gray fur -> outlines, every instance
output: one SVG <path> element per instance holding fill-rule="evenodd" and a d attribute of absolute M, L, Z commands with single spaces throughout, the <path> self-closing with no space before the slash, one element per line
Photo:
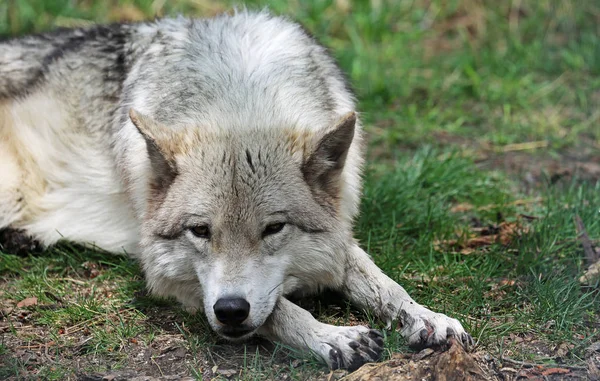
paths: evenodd
<path fill-rule="evenodd" d="M 233 340 L 259 334 L 317 353 L 332 367 L 355 368 L 368 361 L 377 361 L 384 347 L 381 335 L 365 327 L 335 327 L 319 322 L 285 298 L 295 292 L 317 292 L 324 288 L 339 289 L 357 305 L 369 309 L 390 325 L 397 320 L 411 345 L 441 345 L 451 333 L 467 343 L 471 340 L 458 321 L 420 306 L 396 283 L 382 273 L 352 238 L 352 222 L 357 213 L 360 194 L 361 128 L 352 95 L 339 68 L 325 50 L 296 23 L 266 13 L 241 12 L 205 20 L 183 18 L 59 31 L 0 42 L 0 174 L 0 228 L 23 232 L 48 246 L 62 237 L 117 252 L 125 250 L 140 260 L 150 290 L 156 295 L 176 298 L 189 310 L 203 310 L 215 332 Z M 217 299 L 242 298 L 251 306 L 247 317 L 234 332 L 220 321 L 213 310 Z"/>

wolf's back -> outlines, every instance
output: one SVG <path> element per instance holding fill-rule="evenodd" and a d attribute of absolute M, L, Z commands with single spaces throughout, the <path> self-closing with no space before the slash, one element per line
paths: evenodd
<path fill-rule="evenodd" d="M 0 41 L 0 98 L 15 98 L 22 97 L 32 92 L 47 81 L 50 74 L 59 75 L 61 71 L 60 66 L 67 63 L 70 69 L 76 68 L 89 69 L 93 66 L 97 69 L 101 67 L 109 68 L 125 64 L 124 47 L 128 32 L 128 25 L 114 25 L 105 26 L 94 26 L 89 28 L 75 29 L 59 29 L 51 32 Z M 107 70 L 103 69 L 109 74 L 118 70 Z"/>
<path fill-rule="evenodd" d="M 30 37 L 18 40 L 17 39 L 0 42 L 0 98 L 13 97 L 25 92 L 27 88 L 31 88 L 43 75 L 46 59 L 56 47 L 46 42 L 41 38 Z"/>

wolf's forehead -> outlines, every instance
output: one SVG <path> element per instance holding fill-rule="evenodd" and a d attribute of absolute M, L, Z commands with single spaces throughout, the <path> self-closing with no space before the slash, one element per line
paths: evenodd
<path fill-rule="evenodd" d="M 292 164 L 299 165 L 308 154 L 311 144 L 312 133 L 309 131 L 293 129 L 271 130 L 246 131 L 239 133 L 224 133 L 219 136 L 208 138 L 199 148 L 198 153 L 203 164 L 223 169 L 230 173 L 234 170 L 249 171 L 257 176 L 278 168 Z"/>
<path fill-rule="evenodd" d="M 250 197 L 262 200 L 270 194 L 299 181 L 303 156 L 305 148 L 296 135 L 296 141 L 292 140 L 289 134 L 280 135 L 276 137 L 265 133 L 257 133 L 253 135 L 231 136 L 210 141 L 205 141 L 194 154 L 186 158 L 189 170 L 185 171 L 195 183 L 201 182 L 203 188 L 215 197 L 220 196 L 229 199 L 233 195 L 242 199 Z"/>
<path fill-rule="evenodd" d="M 197 180 L 202 182 L 202 192 L 206 207 L 215 216 L 219 215 L 231 221 L 252 221 L 258 216 L 275 212 L 283 209 L 287 199 L 297 193 L 301 185 L 300 169 L 292 162 L 290 158 L 273 151 L 268 151 L 261 147 L 244 147 L 239 151 L 221 150 L 221 152 L 212 152 L 206 163 L 204 173 Z M 191 188 L 193 193 L 198 188 Z"/>

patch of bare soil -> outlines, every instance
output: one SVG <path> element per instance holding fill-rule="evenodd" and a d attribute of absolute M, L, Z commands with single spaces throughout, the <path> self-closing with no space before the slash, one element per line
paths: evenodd
<path fill-rule="evenodd" d="M 552 184 L 562 181 L 569 181 L 575 178 L 585 181 L 600 181 L 600 143 L 592 137 L 583 135 L 575 146 L 556 151 L 549 149 L 547 141 L 539 141 L 511 144 L 503 146 L 492 146 L 487 143 L 460 136 L 453 135 L 444 131 L 434 133 L 436 140 L 440 146 L 457 147 L 472 152 L 477 158 L 477 162 L 482 169 L 491 169 L 500 170 L 519 180 L 527 188 L 534 188 L 540 184 L 548 183 Z"/>
<path fill-rule="evenodd" d="M 129 340 L 114 354 L 96 354 L 87 344 L 90 335 L 84 329 L 73 333 L 68 340 L 56 344 L 48 329 L 30 324 L 24 312 L 30 310 L 18 308 L 10 312 L 10 325 L 5 318 L 0 323 L 3 343 L 10 351 L 0 356 L 0 364 L 16 364 L 17 374 L 4 374 L 7 380 L 38 379 L 40 366 L 72 369 L 64 379 L 87 381 L 125 381 L 190 380 L 194 379 L 221 380 L 246 378 L 276 380 L 304 379 L 308 380 L 331 381 L 342 379 L 346 381 L 413 380 L 437 380 L 441 381 L 462 380 L 573 380 L 600 379 L 600 361 L 600 345 L 591 346 L 586 353 L 587 366 L 543 365 L 514 360 L 510 356 L 518 357 L 527 354 L 561 364 L 572 348 L 565 346 L 550 347 L 547 343 L 531 337 L 510 336 L 506 340 L 503 358 L 497 358 L 480 349 L 473 353 L 467 353 L 456 341 L 446 350 L 425 349 L 418 353 L 395 353 L 389 361 L 366 365 L 350 375 L 345 371 L 328 372 L 325 368 L 303 367 L 308 360 L 294 359 L 289 353 L 264 340 L 255 339 L 243 345 L 220 342 L 199 343 L 195 348 L 182 333 L 170 308 L 150 308 L 145 312 L 148 317 L 146 324 L 160 328 L 160 332 L 150 341 Z"/>
<path fill-rule="evenodd" d="M 455 148 L 474 158 L 479 167 L 485 170 L 500 170 L 519 182 L 525 190 L 535 189 L 544 184 L 567 183 L 573 179 L 577 179 L 581 181 L 600 181 L 600 143 L 590 137 L 583 136 L 576 146 L 557 151 L 547 148 L 549 142 L 545 141 L 520 143 L 503 146 L 493 146 L 486 142 L 481 142 L 469 137 L 460 136 L 443 131 L 432 132 L 437 147 Z M 392 147 L 385 143 L 379 144 L 370 144 L 367 156 L 369 162 L 392 162 L 397 159 L 400 153 L 407 154 L 415 149 L 420 145 L 396 145 Z M 375 126 L 370 126 L 370 130 L 377 130 L 387 127 L 385 121 Z M 372 131 L 366 135 L 367 140 L 373 141 L 378 133 Z"/>
<path fill-rule="evenodd" d="M 473 253 L 477 250 L 495 244 L 501 244 L 506 246 L 529 230 L 528 226 L 522 224 L 520 220 L 516 222 L 502 222 L 496 225 L 482 226 L 484 227 L 477 226 L 473 227 L 466 231 L 457 231 L 457 236 L 462 237 L 461 239 L 438 240 L 434 241 L 434 248 L 439 251 L 447 251 L 458 252 L 464 255 L 468 255 Z M 459 204 L 452 209 L 457 210 L 469 210 L 470 205 L 464 204 Z"/>
<path fill-rule="evenodd" d="M 92 321 L 59 331 L 37 323 L 39 309 L 48 307 L 29 298 L 19 302 L 5 299 L 0 301 L 0 341 L 8 350 L 0 356 L 0 379 L 14 380 L 47 379 L 53 374 L 52 379 L 92 381 L 113 381 L 134 380 L 139 381 L 204 379 L 209 380 L 237 379 L 243 376 L 260 379 L 287 380 L 291 370 L 302 379 L 324 379 L 328 373 L 324 367 L 320 370 L 301 366 L 310 360 L 294 360 L 289 351 L 278 348 L 271 342 L 257 338 L 251 340 L 244 345 L 228 343 L 219 339 L 195 322 L 191 327 L 175 312 L 172 306 L 142 308 L 146 319 L 141 323 L 147 328 L 143 334 L 131 338 L 114 348 L 99 350 L 95 347 L 93 333 L 90 329 Z M 151 330 L 154 334 L 148 335 Z"/>
<path fill-rule="evenodd" d="M 562 181 L 570 181 L 574 178 L 586 181 L 600 181 L 600 150 L 595 153 L 585 153 L 563 152 L 557 157 L 550 154 L 534 154 L 523 152 L 514 152 L 500 153 L 486 157 L 480 163 L 482 168 L 499 169 L 516 177 L 523 182 L 526 188 L 532 188 L 541 183 L 548 183 L 552 184 Z"/>
<path fill-rule="evenodd" d="M 9 380 L 47 378 L 40 375 L 40 371 L 44 368 L 42 375 L 56 373 L 69 369 L 65 379 L 75 380 L 105 380 L 138 379 L 134 377 L 147 377 L 139 379 L 149 380 L 159 377 L 166 380 L 184 379 L 190 373 L 189 369 L 193 362 L 193 358 L 185 347 L 185 341 L 180 333 L 163 332 L 148 343 L 132 338 L 127 343 L 123 343 L 116 349 L 107 353 L 98 353 L 94 347 L 90 345 L 92 335 L 89 329 L 82 325 L 80 330 L 76 329 L 71 332 L 58 331 L 58 336 L 46 327 L 36 325 L 31 322 L 34 311 L 26 309 L 17 308 L 8 313 L 0 322 L 0 333 L 4 346 L 8 347 L 8 352 L 0 356 L 0 364 L 4 365 L 5 369 L 0 366 L 0 378 L 5 377 Z"/>

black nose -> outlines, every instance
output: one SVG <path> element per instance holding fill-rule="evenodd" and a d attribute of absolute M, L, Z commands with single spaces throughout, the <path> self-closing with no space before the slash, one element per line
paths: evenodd
<path fill-rule="evenodd" d="M 222 323 L 229 326 L 238 326 L 248 317 L 250 309 L 250 305 L 244 298 L 222 298 L 217 300 L 213 307 L 217 319 Z"/>

